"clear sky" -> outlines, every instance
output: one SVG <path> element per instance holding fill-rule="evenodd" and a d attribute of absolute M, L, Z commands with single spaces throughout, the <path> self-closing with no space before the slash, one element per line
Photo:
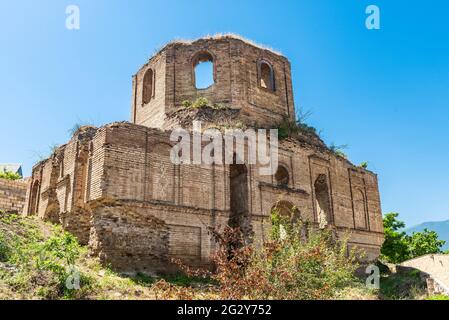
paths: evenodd
<path fill-rule="evenodd" d="M 350 146 L 345 151 L 355 164 L 369 160 L 369 168 L 378 173 L 384 214 L 390 211 L 398 211 L 409 226 L 425 221 L 449 219 L 449 132 L 449 2 L 445 0 L 420 1 L 386 0 L 212 1 L 64 0 L 0 0 L 0 162 L 23 162 L 25 174 L 30 174 L 32 165 L 43 155 L 48 155 L 51 144 L 64 144 L 69 138 L 68 130 L 77 122 L 86 122 L 99 125 L 118 120 L 129 120 L 131 95 L 131 77 L 161 45 L 175 38 L 193 38 L 221 32 L 233 32 L 281 51 L 292 63 L 296 107 L 314 112 L 307 122 L 321 130 L 325 142 Z M 365 8 L 371 4 L 379 5 L 381 12 L 381 30 L 365 29 Z M 66 6 L 72 4 L 79 5 L 81 17 L 80 31 L 65 29 Z"/>

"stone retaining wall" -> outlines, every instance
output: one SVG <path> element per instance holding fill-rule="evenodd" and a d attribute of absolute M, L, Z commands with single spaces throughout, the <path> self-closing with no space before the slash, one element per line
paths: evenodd
<path fill-rule="evenodd" d="M 414 268 L 426 273 L 432 278 L 431 286 L 435 288 L 435 293 L 444 293 L 449 294 L 449 255 L 437 254 L 430 254 L 424 256 L 407 261 L 402 263 L 401 266 Z"/>

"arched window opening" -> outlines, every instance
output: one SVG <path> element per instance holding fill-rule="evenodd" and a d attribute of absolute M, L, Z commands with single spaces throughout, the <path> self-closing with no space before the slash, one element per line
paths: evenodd
<path fill-rule="evenodd" d="M 274 211 L 277 213 L 282 217 L 288 218 L 292 223 L 296 223 L 300 218 L 300 211 L 291 202 L 287 201 L 278 201 L 274 207 L 273 205 L 272 211 Z"/>
<path fill-rule="evenodd" d="M 325 228 L 331 221 L 331 216 L 330 201 L 328 184 L 326 175 L 320 174 L 316 180 L 314 184 L 315 194 L 315 199 L 317 215 L 320 228 Z"/>
<path fill-rule="evenodd" d="M 289 173 L 287 169 L 283 166 L 278 166 L 278 168 L 275 174 L 275 179 L 277 184 L 281 186 L 288 186 L 289 182 Z"/>
<path fill-rule="evenodd" d="M 149 103 L 154 96 L 155 72 L 151 69 L 148 69 L 145 74 L 144 76 L 143 83 L 143 101 L 142 99 L 143 104 L 145 104 Z"/>
<path fill-rule="evenodd" d="M 294 232 L 295 235 L 298 230 L 300 233 L 301 239 L 304 240 L 307 238 L 307 224 L 301 223 L 301 219 L 300 212 L 291 202 L 287 201 L 278 201 L 272 208 L 271 214 L 276 213 L 280 219 L 271 220 L 274 221 L 278 221 L 273 224 L 274 227 L 278 226 L 277 235 L 281 241 L 283 240 Z M 276 236 L 276 232 L 272 234 Z M 300 228 L 299 230 L 296 228 Z"/>
<path fill-rule="evenodd" d="M 274 72 L 272 67 L 268 62 L 262 61 L 259 64 L 259 86 L 266 89 L 273 91 L 275 91 L 275 81 Z"/>
<path fill-rule="evenodd" d="M 207 89 L 215 83 L 214 74 L 214 62 L 213 58 L 211 54 L 207 52 L 202 52 L 196 56 L 193 62 L 194 72 L 194 84 L 197 89 Z"/>

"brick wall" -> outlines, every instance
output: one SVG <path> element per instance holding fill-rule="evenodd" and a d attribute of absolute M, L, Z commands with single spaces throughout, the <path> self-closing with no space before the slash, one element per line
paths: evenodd
<path fill-rule="evenodd" d="M 259 174 L 259 165 L 245 165 L 245 169 L 223 165 L 176 165 L 171 162 L 169 154 L 173 144 L 170 140 L 170 131 L 164 131 L 177 123 L 167 124 L 165 115 L 180 106 L 183 100 L 194 100 L 202 95 L 211 101 L 228 105 L 225 111 L 248 124 L 271 125 L 284 117 L 294 118 L 293 96 L 289 61 L 284 56 L 234 37 L 225 36 L 194 41 L 170 43 L 151 59 L 133 78 L 132 122 L 116 122 L 99 128 L 82 127 L 66 145 L 62 146 L 48 159 L 37 164 L 33 169 L 32 179 L 28 191 L 29 204 L 24 211 L 55 222 L 60 222 L 65 229 L 73 233 L 104 261 L 123 271 L 165 272 L 170 270 L 170 258 L 181 258 L 193 264 L 206 264 L 215 247 L 207 232 L 208 227 L 221 226 L 237 223 L 248 235 L 253 234 L 256 242 L 264 240 L 270 229 L 270 211 L 280 200 L 285 207 L 296 208 L 301 219 L 316 224 L 323 224 L 340 234 L 350 233 L 349 245 L 366 250 L 369 261 L 378 257 L 383 240 L 383 228 L 377 176 L 332 153 L 316 135 L 280 141 L 279 163 L 287 173 L 288 181 L 281 184 L 274 175 L 268 176 Z M 215 83 L 207 89 L 195 89 L 193 70 L 197 55 L 206 52 L 213 57 Z M 268 90 L 260 85 L 258 65 L 262 61 L 268 61 L 275 75 L 275 90 Z M 144 79 L 150 67 L 155 75 L 151 86 Z M 154 91 L 143 100 L 143 82 Z M 219 118 L 217 110 L 209 109 Z"/>
<path fill-rule="evenodd" d="M 173 111 L 180 107 L 185 100 L 193 101 L 200 97 L 205 97 L 212 103 L 221 103 L 240 110 L 239 118 L 245 123 L 266 126 L 279 122 L 285 117 L 295 119 L 290 62 L 283 56 L 274 52 L 233 36 L 200 39 L 192 42 L 172 42 L 166 46 L 138 71 L 133 81 L 131 122 L 157 128 L 163 128 L 165 113 Z M 195 84 L 195 59 L 198 55 L 206 53 L 213 58 L 215 83 L 206 89 L 196 89 Z M 271 65 L 275 80 L 275 90 L 271 90 L 261 87 L 259 65 L 262 60 Z M 144 77 L 150 68 L 155 74 L 154 96 L 149 103 L 143 104 Z"/>
<path fill-rule="evenodd" d="M 13 181 L 2 179 L 0 177 L 0 210 L 13 212 L 22 213 L 25 203 L 26 193 L 28 182 L 24 180 L 19 180 Z"/>
<path fill-rule="evenodd" d="M 171 143 L 168 132 L 129 123 L 113 123 L 100 128 L 86 138 L 75 137 L 51 158 L 37 165 L 33 170 L 33 183 L 40 183 L 37 215 L 48 220 L 52 209 L 59 208 L 58 219 L 65 229 L 76 234 L 82 243 L 89 243 L 95 252 L 101 253 L 105 261 L 112 262 L 124 271 L 128 260 L 135 267 L 141 269 L 159 256 L 162 260 L 154 263 L 153 268 L 159 270 L 165 266 L 170 257 L 182 257 L 181 252 L 185 252 L 184 258 L 193 263 L 202 263 L 208 259 L 212 245 L 206 231 L 208 226 L 228 224 L 231 212 L 232 197 L 229 165 L 173 165 L 170 160 Z M 308 145 L 282 140 L 279 152 L 279 163 L 288 171 L 289 181 L 285 186 L 279 186 L 274 176 L 260 175 L 257 165 L 247 165 L 247 198 L 245 202 L 249 214 L 245 224 L 254 234 L 255 241 L 263 241 L 269 231 L 269 213 L 279 200 L 298 208 L 301 219 L 316 223 L 320 221 L 317 196 L 314 184 L 320 175 L 325 175 L 329 208 L 328 222 L 341 234 L 350 233 L 349 245 L 366 250 L 369 261 L 377 258 L 383 240 L 381 211 L 376 175 L 368 171 L 354 166 L 344 159 L 337 157 L 330 152 Z M 151 254 L 141 247 L 142 242 L 151 249 Z M 139 244 L 139 233 L 143 238 Z"/>

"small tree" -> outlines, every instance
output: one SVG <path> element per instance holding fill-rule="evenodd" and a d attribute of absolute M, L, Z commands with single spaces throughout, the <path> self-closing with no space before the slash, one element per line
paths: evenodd
<path fill-rule="evenodd" d="M 383 222 L 384 226 L 385 240 L 381 250 L 382 258 L 388 262 L 395 263 L 401 263 L 401 262 L 428 254 L 442 253 L 441 248 L 445 245 L 445 240 L 439 240 L 437 233 L 426 229 L 422 232 L 415 232 L 410 236 L 401 230 L 405 228 L 405 223 L 399 220 L 398 219 L 399 213 L 389 213 L 384 216 Z"/>
<path fill-rule="evenodd" d="M 414 232 L 410 238 L 409 236 L 409 249 L 411 257 L 417 257 L 428 254 L 433 254 L 442 253 L 441 248 L 445 245 L 446 241 L 440 240 L 438 235 L 435 231 L 431 231 L 425 228 L 423 232 Z"/>
<path fill-rule="evenodd" d="M 241 230 L 227 227 L 224 231 L 213 230 L 212 234 L 218 245 L 218 249 L 212 259 L 216 267 L 215 273 L 205 273 L 218 283 L 217 293 L 221 299 L 254 299 L 258 300 L 275 299 L 331 299 L 341 290 L 354 282 L 354 272 L 358 266 L 356 259 L 356 250 L 348 252 L 346 240 L 335 240 L 330 233 L 307 226 L 300 221 L 294 222 L 273 210 L 271 218 L 272 227 L 270 237 L 266 242 L 259 244 L 244 245 L 243 236 Z M 184 267 L 188 274 L 196 276 L 200 274 L 197 270 L 188 269 Z"/>
<path fill-rule="evenodd" d="M 405 232 L 400 231 L 405 227 L 405 223 L 397 219 L 399 215 L 398 213 L 389 213 L 384 216 L 383 220 L 385 239 L 381 251 L 382 257 L 387 261 L 393 263 L 399 263 L 404 261 L 409 258 L 408 246 Z"/>

